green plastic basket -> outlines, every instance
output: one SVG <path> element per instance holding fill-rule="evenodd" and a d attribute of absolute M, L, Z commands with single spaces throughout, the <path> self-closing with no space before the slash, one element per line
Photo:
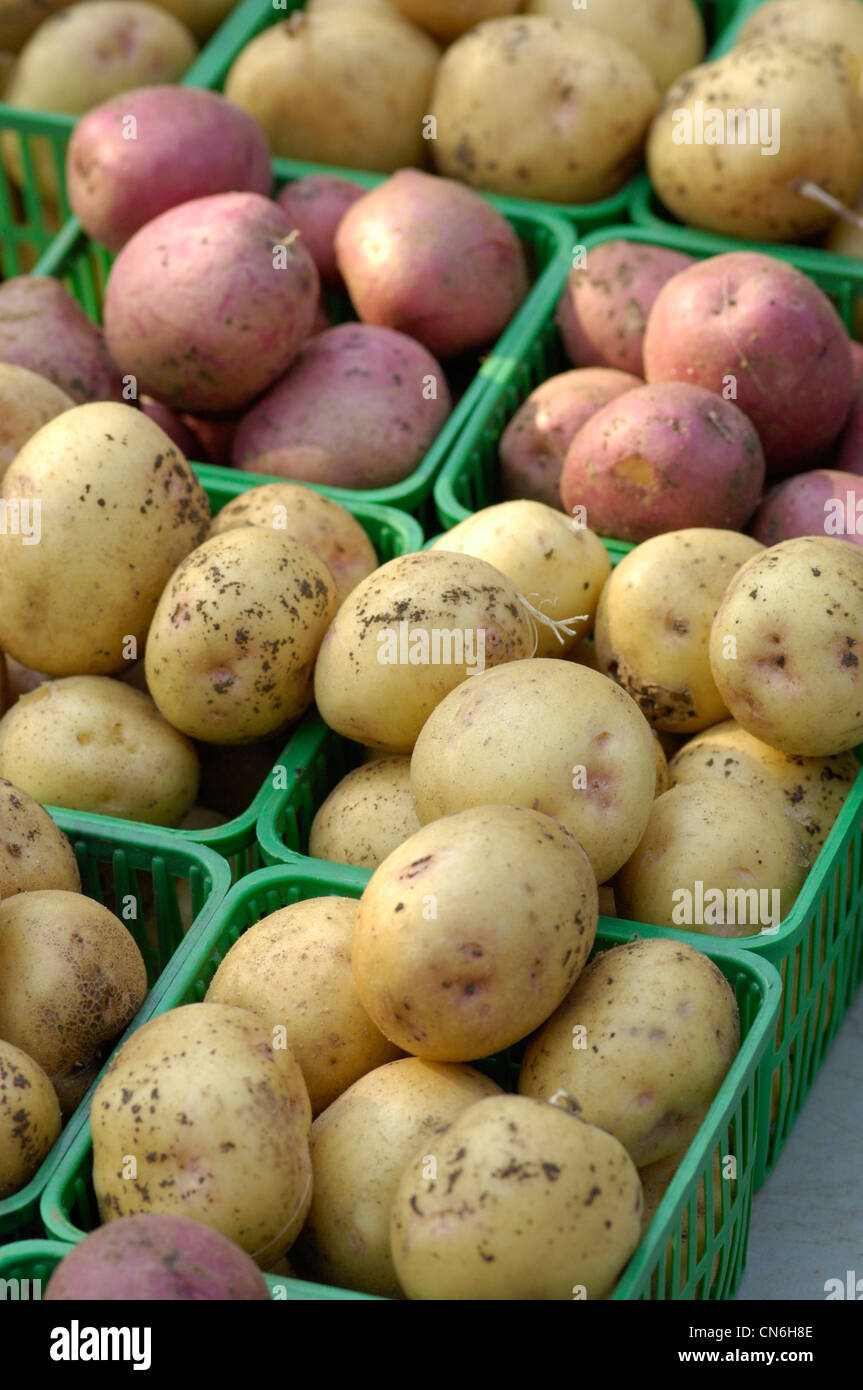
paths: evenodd
<path fill-rule="evenodd" d="M 144 956 L 150 990 L 190 933 L 207 924 L 230 886 L 230 874 L 226 861 L 205 847 L 189 844 L 165 832 L 85 814 L 53 810 L 53 818 L 72 843 L 80 870 L 83 894 L 103 903 L 126 924 Z M 33 1179 L 20 1191 L 0 1201 L 0 1243 L 14 1236 L 42 1232 L 38 1220 L 38 1204 L 48 1181 L 72 1137 L 86 1116 L 91 1086 Z M 144 1019 L 146 1001 L 124 1036 Z"/>
<path fill-rule="evenodd" d="M 762 1086 L 770 1081 L 764 1059 L 778 1012 L 781 985 L 771 966 L 735 951 L 730 945 L 710 943 L 706 950 L 734 988 L 741 1016 L 741 1049 L 639 1247 L 622 1276 L 612 1297 L 617 1300 L 653 1299 L 732 1298 L 744 1269 L 756 1159 L 757 1120 Z M 243 930 L 277 909 L 310 897 L 333 894 L 359 897 L 369 875 L 356 870 L 352 880 L 309 863 L 258 871 L 233 888 L 216 917 L 196 937 L 182 964 L 175 959 L 164 977 L 159 1001 L 149 1017 L 187 1003 L 201 1002 L 218 965 Z M 41 1210 L 46 1229 L 56 1239 L 75 1243 L 99 1223 L 92 1183 L 92 1150 L 88 1122 L 79 1131 L 44 1195 Z M 630 926 L 602 919 L 596 943 L 600 949 L 627 942 L 636 934 Z M 479 1064 L 509 1090 L 515 1089 L 515 1059 L 506 1054 Z M 713 1166 L 730 1155 L 737 1161 L 734 1182 L 721 1182 L 718 1204 L 714 1205 Z M 684 1220 L 695 1231 L 699 1193 L 705 1205 L 705 1239 L 699 1255 L 698 1242 L 681 1239 Z M 346 1300 L 364 1299 L 366 1295 L 333 1288 L 330 1297 Z M 637 935 L 662 936 L 662 931 L 637 928 Z"/>
<path fill-rule="evenodd" d="M 256 824 L 271 791 L 271 777 L 267 776 L 244 812 L 216 828 L 191 830 L 160 829 L 160 833 L 174 837 L 181 842 L 209 847 L 228 861 L 234 879 L 260 866 L 261 860 L 256 834 Z M 394 509 L 376 505 L 353 497 L 347 507 L 365 529 L 382 563 L 421 548 L 424 534 L 416 520 Z M 272 479 L 213 466 L 195 464 L 194 468 L 205 489 L 214 515 L 231 500 L 260 484 L 272 482 Z M 150 826 L 94 814 L 88 818 L 93 825 L 105 825 L 121 832 L 134 824 L 146 832 Z M 48 807 L 52 814 L 65 815 L 63 808 Z"/>
<path fill-rule="evenodd" d="M 500 501 L 498 447 L 504 429 L 531 391 L 554 374 L 570 369 L 554 319 L 554 305 L 543 317 L 534 319 L 532 334 L 520 359 L 490 360 L 486 365 L 495 384 L 480 403 L 435 483 L 434 496 L 440 526 L 446 530 L 480 509 Z M 863 299 L 863 262 L 806 248 L 780 245 L 769 248 L 771 254 L 805 272 L 834 301 L 849 331 L 853 324 L 855 305 Z M 601 229 L 587 235 L 581 243 L 589 255 L 591 249 L 615 239 L 678 250 L 700 259 L 734 249 L 759 249 L 758 243 L 736 242 L 681 227 L 620 226 Z M 559 286 L 562 294 L 566 276 Z"/>
<path fill-rule="evenodd" d="M 0 1301 L 37 1301 L 44 1298 L 48 1283 L 57 1265 L 75 1247 L 68 1242 L 39 1239 L 15 1241 L 0 1248 Z M 273 1301 L 330 1301 L 341 1296 L 338 1291 L 325 1286 L 269 1274 L 264 1274 Z"/>

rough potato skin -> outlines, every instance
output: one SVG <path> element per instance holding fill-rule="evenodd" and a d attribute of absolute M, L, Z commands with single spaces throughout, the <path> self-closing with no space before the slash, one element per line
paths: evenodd
<path fill-rule="evenodd" d="M 850 542 L 820 537 L 798 537 L 769 548 L 744 565 L 727 589 L 711 629 L 710 658 L 714 679 L 728 711 L 749 733 L 783 752 L 808 757 L 832 756 L 850 750 L 863 740 L 863 680 L 859 658 L 863 643 L 863 550 Z"/>
<path fill-rule="evenodd" d="M 122 1033 L 143 1003 L 147 988 L 146 968 L 141 953 L 126 926 L 112 913 L 92 899 L 60 890 L 39 890 L 3 900 L 0 907 L 0 1036 L 19 1047 L 42 1066 L 57 1092 L 64 1115 L 70 1114 L 100 1070 L 105 1047 Z"/>
<path fill-rule="evenodd" d="M 62 1122 L 60 1108 L 51 1080 L 40 1065 L 18 1047 L 6 1041 L 0 1041 L 0 1200 L 11 1196 L 25 1186 L 33 1178 L 59 1136 Z"/>
<path fill-rule="evenodd" d="M 252 743 L 284 729 L 311 705 L 313 673 L 319 647 L 338 607 L 335 583 L 325 564 L 308 547 L 280 533 L 247 526 L 212 538 L 199 547 L 178 567 L 162 594 L 148 636 L 145 663 L 147 685 L 162 715 L 184 734 L 207 742 L 232 744 Z"/>
<path fill-rule="evenodd" d="M 72 845 L 44 808 L 25 792 L 4 778 L 0 778 L 0 900 L 19 893 L 48 888 L 77 892 L 81 887 L 80 875 Z"/>
<path fill-rule="evenodd" d="M 579 1098 L 582 1118 L 617 1137 L 639 1168 L 657 1161 L 690 1142 L 737 1054 L 740 1041 L 739 1015 L 734 993 L 719 968 L 695 947 L 660 938 L 646 938 L 599 953 L 590 963 L 558 1010 L 527 1045 L 519 1080 L 519 1093 L 547 1101 L 560 1087 Z M 573 1047 L 575 1026 L 583 1028 L 586 1046 Z"/>
<path fill-rule="evenodd" d="M 732 388 L 735 405 L 754 424 L 763 449 L 768 473 L 798 472 L 816 465 L 840 432 L 849 413 L 854 393 L 854 368 L 848 334 L 833 304 L 815 283 L 794 266 L 758 252 L 729 252 L 701 262 L 670 279 L 654 301 L 644 340 L 645 373 L 648 383 L 683 382 L 721 394 Z"/>
<path fill-rule="evenodd" d="M 196 1220 L 153 1212 L 118 1219 L 89 1233 L 56 1267 L 45 1292 L 45 1301 L 130 1301 L 134 1302 L 228 1300 L 232 1301 L 269 1300 L 269 1288 L 259 1268 L 235 1243 Z"/>
<path fill-rule="evenodd" d="M 560 1106 L 511 1094 L 480 1101 L 461 1113 L 424 1155 L 417 1153 L 402 1174 L 393 1203 L 390 1228 L 394 1265 L 408 1298 L 428 1300 L 570 1300 L 576 1296 L 594 1300 L 607 1297 L 640 1239 L 642 1186 L 632 1159 L 616 1139 Z M 429 1155 L 437 1160 L 435 1173 L 430 1177 Z"/>
<path fill-rule="evenodd" d="M 79 304 L 58 280 L 43 276 L 17 276 L 0 283 L 0 361 L 26 368 L 51 381 L 77 404 L 93 401 L 121 400 L 121 384 L 104 342 L 102 330 L 90 321 Z"/>

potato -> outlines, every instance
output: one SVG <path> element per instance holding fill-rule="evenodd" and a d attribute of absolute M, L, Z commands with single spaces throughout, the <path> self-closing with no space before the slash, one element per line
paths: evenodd
<path fill-rule="evenodd" d="M 782 41 L 814 43 L 828 47 L 842 58 L 854 78 L 859 80 L 863 59 L 863 15 L 858 0 L 770 0 L 767 4 L 760 5 L 743 26 L 736 41 L 735 49 L 754 42 L 768 41 L 774 43 Z"/>
<path fill-rule="evenodd" d="M 119 93 L 147 85 L 178 82 L 197 56 L 198 46 L 186 27 L 158 6 L 138 0 L 85 0 L 48 17 L 23 46 L 3 97 L 8 104 L 28 110 L 80 115 Z M 54 144 L 44 139 L 32 146 L 37 184 L 43 196 L 58 202 L 59 186 Z M 12 179 L 22 188 L 26 181 L 19 137 L 10 131 L 2 136 L 3 163 Z"/>
<path fill-rule="evenodd" d="M 719 969 L 699 950 L 672 940 L 648 937 L 604 951 L 591 962 L 557 1012 L 527 1045 L 519 1081 L 520 1094 L 549 1100 L 560 1087 L 579 1098 L 582 1119 L 607 1131 L 621 1142 L 638 1168 L 654 1163 L 688 1144 L 720 1087 L 738 1051 L 740 1040 L 739 1016 L 734 993 Z"/>
<path fill-rule="evenodd" d="M 491 666 L 529 656 L 534 640 L 529 614 L 512 583 L 485 561 L 452 553 L 425 551 L 392 559 L 362 582 L 342 605 L 323 640 L 315 670 L 315 699 L 323 719 L 333 730 L 355 740 L 391 753 L 409 754 L 430 712 L 460 683 Z"/>
<path fill-rule="evenodd" d="M 644 376 L 643 345 L 649 314 L 660 290 L 668 280 L 695 262 L 691 256 L 661 247 L 614 239 L 591 248 L 583 264 L 573 267 L 557 306 L 555 318 L 567 356 L 576 368 L 613 368 L 640 378 Z"/>
<path fill-rule="evenodd" d="M 0 284 L 0 361 L 28 369 L 51 382 L 78 404 L 93 401 L 121 399 L 121 383 L 105 347 L 102 331 L 89 320 L 80 305 L 59 281 L 47 276 L 16 276 Z"/>
<path fill-rule="evenodd" d="M 237 192 L 202 197 L 169 209 L 142 227 L 122 248 L 111 268 L 105 293 L 104 316 L 106 344 L 120 371 L 135 377 L 138 389 L 181 411 L 223 413 L 246 406 L 287 370 L 312 328 L 320 287 L 315 265 L 299 239 L 293 237 L 289 216 L 272 201 L 257 194 Z"/>
<path fill-rule="evenodd" d="M 348 322 L 319 333 L 304 344 L 290 370 L 244 415 L 234 438 L 232 456 L 234 467 L 305 482 L 358 489 L 387 487 L 407 477 L 420 464 L 452 410 L 451 396 L 442 367 L 421 345 L 400 331 Z"/>
<path fill-rule="evenodd" d="M 352 205 L 339 223 L 335 236 L 336 261 L 358 315 L 364 322 L 398 330 L 418 340 L 436 357 L 447 358 L 484 346 L 498 337 L 526 298 L 529 286 L 526 256 L 513 225 L 488 202 L 455 181 L 404 168 Z"/>
<path fill-rule="evenodd" d="M 863 740 L 860 653 L 863 642 L 863 550 L 849 542 L 819 537 L 801 537 L 783 542 L 756 555 L 742 567 L 727 588 L 710 633 L 710 660 L 714 681 L 729 712 L 750 734 L 782 752 L 807 757 L 832 756 L 852 749 Z"/>
<path fill-rule="evenodd" d="M 329 175 L 308 175 L 285 185 L 275 200 L 287 212 L 315 263 L 323 286 L 332 289 L 341 288 L 341 278 L 336 261 L 334 241 L 338 224 L 350 206 L 368 192 L 365 187 L 345 179 Z"/>
<path fill-rule="evenodd" d="M 487 192 L 565 203 L 585 203 L 609 197 L 620 189 L 639 164 L 648 125 L 660 101 L 660 91 L 648 68 L 633 51 L 617 40 L 590 29 L 579 30 L 570 21 L 536 16 L 489 20 L 455 41 L 441 58 L 429 109 L 436 119 L 437 138 L 431 144 L 437 172 Z"/>
<path fill-rule="evenodd" d="M 757 541 L 731 531 L 696 528 L 669 532 L 642 543 L 620 561 L 603 589 L 599 603 L 594 640 L 600 670 L 620 684 L 638 704 L 652 727 L 675 733 L 695 732 L 721 720 L 727 713 L 712 676 L 708 650 L 712 623 L 725 589 L 740 567 L 763 549 Z"/>
<path fill-rule="evenodd" d="M 213 521 L 210 532 L 211 537 L 245 526 L 268 527 L 285 534 L 307 546 L 323 561 L 333 577 L 340 603 L 365 578 L 378 567 L 378 558 L 369 537 L 358 520 L 344 507 L 310 488 L 283 483 L 272 483 L 253 488 L 237 496 L 222 509 Z"/>
<path fill-rule="evenodd" d="M 131 1301 L 135 1302 L 225 1300 L 235 1301 L 270 1300 L 268 1285 L 254 1261 L 223 1235 L 190 1218 L 153 1212 L 122 1218 L 93 1230 L 56 1265 L 45 1292 L 45 1301 Z"/>
<path fill-rule="evenodd" d="M 834 470 L 859 475 L 863 474 L 863 391 L 859 375 L 854 395 L 844 428 L 838 439 L 833 458 L 829 460 Z M 863 363 L 863 346 L 852 341 L 850 345 L 857 372 L 857 358 L 858 350 Z"/>
<path fill-rule="evenodd" d="M 639 1176 L 628 1154 L 615 1139 L 559 1105 L 510 1095 L 479 1101 L 457 1116 L 428 1154 L 417 1154 L 402 1174 L 393 1203 L 390 1229 L 395 1269 L 409 1299 L 538 1300 L 607 1297 L 640 1240 L 642 1192 Z"/>
<path fill-rule="evenodd" d="M 106 1050 L 125 1029 L 143 1004 L 147 989 L 146 969 L 139 949 L 125 925 L 107 908 L 80 893 L 49 889 L 19 894 L 0 903 L 0 1037 L 22 1049 L 45 1070 L 56 1092 L 64 1115 L 70 1114 L 99 1072 Z"/>
<path fill-rule="evenodd" d="M 644 837 L 615 880 L 615 901 L 620 918 L 730 938 L 755 936 L 763 930 L 775 932 L 791 911 L 811 862 L 800 832 L 773 798 L 740 784 L 707 778 L 676 786 L 655 800 Z"/>
<path fill-rule="evenodd" d="M 41 802 L 69 809 L 175 827 L 196 801 L 199 772 L 196 751 L 186 738 L 162 718 L 149 696 L 116 680 L 86 675 L 48 682 L 22 697 L 0 721 L 0 774 Z"/>
<path fill-rule="evenodd" d="M 732 398 L 757 429 L 769 473 L 799 471 L 815 462 L 837 437 L 848 414 L 854 393 L 854 371 L 848 334 L 833 304 L 816 284 L 795 267 L 772 256 L 754 252 L 731 252 L 707 259 L 676 275 L 661 290 L 651 310 L 644 341 L 644 366 L 648 382 L 686 382 Z"/>
<path fill-rule="evenodd" d="M 406 1051 L 431 1061 L 465 1062 L 492 1055 L 521 1039 L 550 1015 L 576 979 L 593 945 L 598 917 L 598 894 L 590 862 L 579 842 L 550 817 L 519 805 L 478 806 L 425 826 L 383 861 L 364 890 L 354 929 L 351 958 L 359 1000 L 385 1036 Z"/>
<path fill-rule="evenodd" d="M 156 5 L 174 16 L 201 42 L 211 37 L 237 5 L 239 0 L 152 0 Z"/>
<path fill-rule="evenodd" d="M 392 0 L 402 15 L 442 43 L 447 43 L 459 37 L 480 23 L 495 18 L 511 15 L 522 8 L 522 0 Z"/>
<path fill-rule="evenodd" d="M 695 527 L 742 529 L 755 509 L 764 483 L 765 461 L 757 430 L 742 410 L 714 392 L 684 382 L 670 381 L 638 388 L 621 395 L 591 417 L 573 439 L 566 456 L 559 486 L 564 510 L 582 509 L 581 515 L 596 533 L 635 543 L 666 532 Z"/>
<path fill-rule="evenodd" d="M 42 425 L 75 405 L 75 401 L 52 382 L 23 367 L 0 362 L 0 477 L 1 479 L 21 448 Z"/>
<path fill-rule="evenodd" d="M 358 997 L 351 966 L 352 937 L 359 904 L 354 899 L 334 896 L 299 901 L 266 917 L 246 930 L 223 958 L 206 992 L 206 1002 L 237 1005 L 260 1017 L 275 1046 L 287 1046 L 301 1068 L 314 1115 L 319 1114 L 362 1075 L 397 1058 L 401 1054 L 373 1025 Z"/>
<path fill-rule="evenodd" d="M 415 745 L 411 767 L 411 784 L 418 815 L 423 824 L 471 807 L 504 803 L 528 806 L 551 816 L 574 835 L 589 855 L 598 883 L 605 883 L 631 855 L 646 828 L 655 789 L 655 752 L 649 725 L 631 697 L 606 677 L 573 662 L 549 659 L 515 662 L 479 675 L 452 692 L 428 718 Z"/>
<path fill-rule="evenodd" d="M 209 524 L 209 503 L 200 482 L 165 433 L 140 412 L 127 405 L 96 401 L 65 412 L 43 426 L 20 450 L 0 484 L 7 511 L 16 508 L 21 526 L 0 531 L 0 646 L 22 664 L 53 676 L 118 672 L 139 656 L 159 597 L 176 565 L 205 537 Z"/>
<path fill-rule="evenodd" d="M 10 56 L 20 51 L 24 44 L 49 14 L 60 8 L 76 2 L 76 0 L 0 0 L 0 50 Z"/>
<path fill-rule="evenodd" d="M 309 833 L 308 852 L 311 857 L 373 870 L 393 851 L 420 828 L 410 787 L 410 758 L 384 756 L 351 771 L 332 790 L 316 812 Z"/>
<path fill-rule="evenodd" d="M 636 7 L 626 0 L 589 0 L 589 4 L 573 4 L 573 0 L 526 0 L 525 12 L 578 21 L 585 28 L 598 31 L 620 41 L 635 52 L 648 68 L 663 92 L 678 77 L 701 61 L 705 53 L 706 41 L 702 15 L 693 0 L 640 0 Z"/>
<path fill-rule="evenodd" d="M 66 173 L 70 205 L 88 235 L 116 252 L 146 223 L 179 204 L 215 194 L 247 191 L 267 197 L 273 188 L 268 145 L 256 122 L 217 93 L 188 87 L 163 85 L 143 87 L 114 97 L 89 111 L 76 125 L 67 148 Z M 196 152 L 194 160 L 177 158 L 177 146 Z"/>
<path fill-rule="evenodd" d="M 51 1081 L 41 1066 L 25 1052 L 8 1042 L 0 1041 L 0 1200 L 10 1197 L 27 1185 L 36 1174 L 60 1134 L 61 1128 L 60 1107 Z"/>
<path fill-rule="evenodd" d="M 365 9 L 335 7 L 295 13 L 283 22 L 267 28 L 243 48 L 229 70 L 224 89 L 226 97 L 254 117 L 266 133 L 273 155 L 336 166 L 385 172 L 427 162 L 427 143 L 423 137 L 423 121 L 430 109 L 430 95 L 440 49 L 426 34 L 385 14 Z"/>
<path fill-rule="evenodd" d="M 264 1023 L 245 1009 L 219 1003 L 188 1004 L 155 1017 L 134 1032 L 113 1057 L 92 1100 L 93 1182 L 103 1222 L 148 1211 L 191 1217 L 236 1242 L 265 1270 L 287 1252 L 303 1225 L 312 1197 L 312 1175 L 308 1144 L 311 1115 L 307 1091 L 291 1051 L 274 1046 Z M 129 1157 L 136 1160 L 136 1180 L 128 1181 Z"/>
<path fill-rule="evenodd" d="M 766 242 L 803 241 L 829 228 L 835 215 L 795 190 L 797 179 L 812 179 L 845 204 L 855 200 L 863 175 L 863 111 L 854 82 L 839 54 L 807 43 L 761 42 L 748 45 L 686 73 L 669 89 L 647 137 L 647 163 L 651 182 L 664 205 L 680 220 L 701 230 Z"/>
<path fill-rule="evenodd" d="M 800 536 L 813 536 L 821 534 L 863 545 L 863 478 L 856 474 L 827 469 L 821 469 L 798 474 L 778 484 L 766 495 L 750 524 L 751 533 L 765 546 L 772 546 L 782 541 Z"/>
<path fill-rule="evenodd" d="M 627 373 L 595 368 L 585 368 L 554 375 L 531 392 L 504 430 L 499 444 L 501 491 L 508 500 L 528 499 L 561 510 L 560 478 L 567 451 L 576 433 L 593 414 L 621 394 L 643 384 L 640 379 Z"/>
<path fill-rule="evenodd" d="M 428 1149 L 439 1141 L 441 1132 L 463 1109 L 486 1097 L 500 1095 L 500 1088 L 488 1077 L 470 1067 L 432 1063 L 411 1057 L 380 1067 L 362 1077 L 314 1121 L 310 1136 L 315 1189 L 308 1220 L 293 1253 L 302 1275 L 327 1284 L 391 1298 L 402 1296 L 392 1262 L 389 1233 L 390 1210 L 401 1172 L 421 1143 Z"/>
<path fill-rule="evenodd" d="M 802 833 L 810 858 L 814 862 L 860 772 L 860 765 L 853 753 L 847 752 L 831 758 L 802 758 L 777 751 L 748 733 L 734 720 L 726 720 L 689 740 L 674 756 L 669 767 L 671 785 L 680 785 L 709 778 L 730 781 L 779 800 L 785 812 Z"/>
<path fill-rule="evenodd" d="M 653 730 L 655 760 L 656 758 L 656 779 L 655 798 L 670 789 L 671 783 L 668 761 L 661 742 L 655 730 Z"/>
<path fill-rule="evenodd" d="M 144 414 L 161 428 L 184 456 L 188 459 L 195 459 L 202 454 L 201 442 L 179 414 L 146 395 L 142 395 L 139 399 L 140 408 Z"/>
<path fill-rule="evenodd" d="M 537 620 L 537 656 L 558 656 L 570 651 L 592 630 L 600 593 L 611 571 L 611 561 L 600 539 L 585 527 L 578 527 L 558 512 L 537 502 L 513 501 L 482 509 L 436 539 L 430 549 L 469 554 L 487 561 L 508 577 L 537 613 L 564 625 L 563 631 Z"/>
<path fill-rule="evenodd" d="M 43 889 L 55 889 L 77 892 L 82 888 L 76 857 L 71 844 L 46 811 L 24 791 L 6 779 L 0 779 L 0 880 L 0 900 L 22 893 Z"/>
<path fill-rule="evenodd" d="M 312 676 L 318 649 L 337 608 L 335 583 L 325 564 L 306 545 L 260 527 L 246 527 L 210 538 L 176 569 L 161 597 L 148 635 L 145 663 L 147 685 L 159 710 L 170 723 L 191 737 L 217 743 L 249 743 L 283 731 L 312 703 Z"/>

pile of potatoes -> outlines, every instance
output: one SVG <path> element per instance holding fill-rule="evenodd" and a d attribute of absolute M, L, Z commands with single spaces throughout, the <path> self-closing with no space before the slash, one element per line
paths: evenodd
<path fill-rule="evenodd" d="M 82 894 L 79 870 L 71 845 L 42 807 L 11 782 L 0 778 L 0 1132 L 0 1200 L 12 1196 L 31 1181 L 59 1135 L 62 1122 L 70 1116 L 99 1071 L 105 1056 L 142 1005 L 147 987 L 146 968 L 139 949 L 124 923 L 98 902 Z"/>
<path fill-rule="evenodd" d="M 863 348 L 851 339 L 830 299 L 806 276 L 784 260 L 758 252 L 727 252 L 701 260 L 648 243 L 613 239 L 592 247 L 572 269 L 555 313 L 562 353 L 572 366 L 538 385 L 508 422 L 499 443 L 499 489 L 504 498 L 534 500 L 560 509 L 602 535 L 632 542 L 690 527 L 745 531 L 766 545 L 813 533 L 863 544 L 863 398 L 860 375 Z"/>
<path fill-rule="evenodd" d="M 641 939 L 592 954 L 598 921 L 598 890 L 588 855 L 568 831 L 544 812 L 492 804 L 439 820 L 414 834 L 378 868 L 360 899 L 333 896 L 298 900 L 246 928 L 221 959 L 202 1003 L 179 1006 L 145 1024 L 114 1054 L 92 1101 L 93 1179 L 102 1223 L 128 1228 L 150 1216 L 194 1218 L 240 1247 L 263 1269 L 386 1297 L 418 1299 L 600 1299 L 610 1295 L 737 1055 L 741 1031 L 734 992 L 719 969 L 699 950 L 660 939 Z M 473 1063 L 528 1039 L 515 1095 Z M 717 1221 L 724 1198 L 716 1188 Z"/>

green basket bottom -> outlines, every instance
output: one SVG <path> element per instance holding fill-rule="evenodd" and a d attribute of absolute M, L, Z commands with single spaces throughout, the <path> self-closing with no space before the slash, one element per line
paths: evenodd
<path fill-rule="evenodd" d="M 755 1165 L 760 1093 L 765 1071 L 763 1060 L 779 1007 L 780 981 L 771 966 L 723 946 L 711 947 L 711 954 L 734 987 L 741 1018 L 742 1045 L 703 1125 L 658 1208 L 653 1221 L 612 1295 L 614 1299 L 731 1297 L 737 1286 L 744 1266 Z M 322 872 L 318 866 L 309 864 L 259 871 L 233 887 L 220 912 L 197 942 L 196 958 L 173 977 L 160 1002 L 160 1011 L 201 1000 L 218 964 L 243 929 L 289 903 L 332 892 L 358 897 L 364 885 Z M 42 1218 L 50 1235 L 75 1243 L 99 1223 L 92 1182 L 92 1147 L 88 1123 L 84 1123 L 42 1201 Z M 509 1090 L 513 1087 L 515 1059 L 507 1054 L 479 1064 Z M 633 934 L 629 926 L 600 919 L 599 944 L 606 947 L 628 941 Z M 720 1183 L 718 1194 L 714 1192 L 714 1171 L 732 1153 L 738 1166 L 733 1182 Z M 686 1232 L 699 1229 L 699 1195 L 702 1203 L 702 1239 L 689 1243 Z M 332 1298 L 366 1297 L 346 1290 L 332 1290 Z M 639 934 L 661 936 L 662 931 L 647 929 Z"/>

